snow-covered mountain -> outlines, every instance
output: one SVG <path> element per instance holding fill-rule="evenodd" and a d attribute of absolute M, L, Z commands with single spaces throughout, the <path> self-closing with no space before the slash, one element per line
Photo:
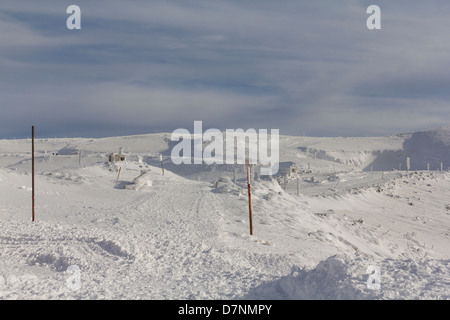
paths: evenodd
<path fill-rule="evenodd" d="M 297 299 L 449 299 L 450 275 L 450 172 L 450 127 L 385 137 L 335 138 L 280 136 L 280 163 L 286 167 L 297 165 L 299 176 L 283 179 L 283 171 L 273 179 L 257 179 L 252 184 L 253 235 L 249 235 L 249 211 L 245 169 L 242 165 L 174 165 L 170 159 L 172 143 L 169 133 L 95 139 L 78 138 L 58 139 L 36 139 L 36 222 L 31 222 L 31 140 L 0 140 L 0 298 L 7 299 Z M 124 162 L 109 163 L 109 154 L 121 151 L 127 157 Z M 406 157 L 411 163 L 410 172 L 406 171 Z M 163 157 L 164 175 L 160 163 L 160 153 Z"/>

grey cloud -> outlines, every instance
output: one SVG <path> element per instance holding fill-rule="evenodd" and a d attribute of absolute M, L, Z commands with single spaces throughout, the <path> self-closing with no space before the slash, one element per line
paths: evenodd
<path fill-rule="evenodd" d="M 367 1 L 348 0 L 344 1 L 213 1 L 77 1 L 82 10 L 82 30 L 74 33 L 65 29 L 65 10 L 70 2 L 4 0 L 0 13 L 0 108 L 3 113 L 0 136 L 7 137 L 17 133 L 17 127 L 36 122 L 47 130 L 49 135 L 77 135 L 77 131 L 101 136 L 115 128 L 122 134 L 159 130 L 167 131 L 191 125 L 193 120 L 204 120 L 208 126 L 224 129 L 237 127 L 280 128 L 282 134 L 349 135 L 367 135 L 391 133 L 415 125 L 419 128 L 441 125 L 450 116 L 447 105 L 449 79 L 445 72 L 450 64 L 450 45 L 447 39 L 449 5 L 444 1 L 376 1 L 382 8 L 382 30 L 370 31 L 365 27 Z"/>

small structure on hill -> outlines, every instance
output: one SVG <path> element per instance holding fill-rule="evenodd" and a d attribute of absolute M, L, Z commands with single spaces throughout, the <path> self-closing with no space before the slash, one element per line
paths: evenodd
<path fill-rule="evenodd" d="M 289 167 L 289 171 L 288 174 L 289 178 L 297 178 L 299 173 L 299 168 L 294 164 Z"/>
<path fill-rule="evenodd" d="M 279 170 L 276 176 L 285 176 L 290 179 L 292 179 L 297 178 L 297 177 L 299 173 L 299 169 L 297 165 L 294 163 L 289 161 L 287 162 L 280 162 L 279 166 Z"/>
<path fill-rule="evenodd" d="M 111 153 L 109 156 L 109 162 L 121 162 L 126 161 L 126 156 L 123 152 L 123 150 L 121 147 L 119 153 Z"/>

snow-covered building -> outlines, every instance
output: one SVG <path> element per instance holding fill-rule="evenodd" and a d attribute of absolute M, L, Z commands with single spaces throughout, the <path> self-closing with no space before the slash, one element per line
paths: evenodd
<path fill-rule="evenodd" d="M 289 161 L 287 162 L 280 162 L 279 165 L 279 170 L 276 176 L 287 176 L 287 178 L 295 178 L 297 177 L 299 173 L 299 169 L 297 165 L 294 163 Z"/>
<path fill-rule="evenodd" d="M 109 162 L 119 162 L 124 161 L 126 160 L 126 156 L 122 154 L 115 153 L 111 153 L 109 156 Z"/>
<path fill-rule="evenodd" d="M 126 156 L 123 152 L 123 151 L 121 147 L 119 153 L 111 153 L 109 156 L 109 162 L 119 162 L 126 161 Z"/>

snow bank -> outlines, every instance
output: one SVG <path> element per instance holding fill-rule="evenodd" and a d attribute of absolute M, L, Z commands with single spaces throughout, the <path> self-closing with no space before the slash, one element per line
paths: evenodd
<path fill-rule="evenodd" d="M 241 188 L 232 181 L 230 177 L 224 176 L 225 177 L 221 177 L 216 181 L 215 185 L 215 189 L 213 191 L 217 193 L 231 193 L 237 195 L 239 195 Z"/>
<path fill-rule="evenodd" d="M 134 179 L 133 180 L 131 184 L 126 184 L 124 185 L 124 189 L 131 190 L 138 190 L 143 187 L 146 186 L 151 186 L 152 184 L 150 173 L 150 171 L 143 171 L 139 176 Z"/>
<path fill-rule="evenodd" d="M 59 155 L 78 155 L 79 153 L 79 148 L 77 146 L 67 145 L 65 146 L 56 153 Z"/>
<path fill-rule="evenodd" d="M 450 285 L 450 260 L 433 260 L 429 259 L 415 260 L 404 260 L 388 259 L 381 261 L 370 261 L 362 259 L 354 259 L 341 255 L 334 255 L 323 261 L 312 269 L 293 267 L 290 275 L 285 276 L 276 281 L 265 283 L 251 290 L 243 299 L 280 299 L 287 300 L 294 299 L 298 300 L 317 299 L 338 300 L 379 299 L 450 299 L 450 293 L 448 289 Z M 370 272 L 378 266 L 379 273 Z"/>
<path fill-rule="evenodd" d="M 432 171 L 440 168 L 440 164 L 442 161 L 445 171 L 450 165 L 450 127 L 447 128 L 413 133 L 409 139 L 405 140 L 404 147 L 406 156 L 411 157 L 411 170 L 425 170 L 427 163 L 429 163 Z"/>
<path fill-rule="evenodd" d="M 347 169 L 358 168 L 367 171 L 384 171 L 398 169 L 401 162 L 401 170 L 406 170 L 406 157 L 411 158 L 411 170 L 426 170 L 428 162 L 432 170 L 438 170 L 441 162 L 446 170 L 450 165 L 450 127 L 383 137 L 369 137 L 365 138 L 355 137 L 350 138 L 340 137 L 332 138 L 292 137 L 280 137 L 280 149 L 291 149 L 291 151 L 283 154 L 283 160 L 291 160 L 297 163 L 311 163 L 316 166 L 320 160 L 323 164 L 331 163 Z M 297 152 L 292 152 L 294 146 Z"/>

